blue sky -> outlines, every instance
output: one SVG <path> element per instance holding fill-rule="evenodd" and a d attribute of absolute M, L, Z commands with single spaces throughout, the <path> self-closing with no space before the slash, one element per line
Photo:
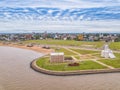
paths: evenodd
<path fill-rule="evenodd" d="M 0 0 L 0 32 L 41 32 L 45 31 L 52 32 L 120 32 L 120 7 L 120 0 Z"/>

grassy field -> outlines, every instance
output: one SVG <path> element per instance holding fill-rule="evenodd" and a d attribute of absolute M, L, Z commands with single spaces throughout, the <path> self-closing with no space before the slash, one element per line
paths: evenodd
<path fill-rule="evenodd" d="M 110 48 L 116 50 L 120 50 L 120 42 L 114 42 L 110 43 Z"/>
<path fill-rule="evenodd" d="M 80 58 L 80 56 L 76 55 L 74 57 L 79 60 Z"/>
<path fill-rule="evenodd" d="M 72 46 L 81 46 L 92 45 L 94 49 L 95 48 L 100 48 L 106 43 L 101 41 L 95 42 L 86 41 L 82 41 L 68 40 L 55 40 L 49 39 L 51 40 L 32 40 L 24 41 L 21 43 L 26 43 L 24 44 L 31 43 L 43 44 L 50 45 L 59 45 Z M 120 42 L 111 42 L 110 44 L 110 48 L 114 50 L 120 50 Z"/>
<path fill-rule="evenodd" d="M 115 59 L 111 59 L 107 60 L 109 59 L 105 59 L 99 60 L 102 62 L 106 64 L 114 67 L 115 68 L 120 68 L 120 53 L 115 53 L 116 58 Z"/>
<path fill-rule="evenodd" d="M 84 41 L 80 41 L 70 40 L 53 40 L 49 39 L 51 40 L 33 40 L 23 41 L 23 43 L 35 43 L 40 44 L 53 45 L 59 45 L 72 46 L 79 46 L 84 45 L 82 46 L 87 45 L 94 45 L 92 46 L 96 48 L 103 47 L 101 46 L 105 43 L 103 42 L 90 42 L 86 41 L 88 42 Z"/>
<path fill-rule="evenodd" d="M 56 49 L 55 47 L 52 47 L 53 49 L 55 49 L 56 52 L 64 52 L 65 56 L 74 56 L 74 57 L 79 60 L 82 58 L 79 55 L 76 54 L 63 48 L 59 48 L 59 50 Z M 70 49 L 76 52 L 77 52 L 84 55 L 86 55 L 86 54 L 91 54 L 92 56 L 97 56 L 98 57 L 96 54 L 99 54 L 100 55 L 100 52 L 97 51 L 91 51 L 92 50 Z M 92 57 L 90 57 L 88 59 L 92 59 Z M 101 57 L 99 56 L 99 57 Z M 94 54 L 95 54 L 95 55 Z M 87 59 L 87 58 L 86 59 Z"/>
<path fill-rule="evenodd" d="M 102 57 L 101 56 L 101 52 L 97 53 L 93 53 L 92 56 L 95 56 L 99 58 L 104 58 Z"/>
<path fill-rule="evenodd" d="M 59 63 L 55 64 L 57 63 L 51 63 L 53 64 L 49 63 L 49 58 L 45 57 L 38 59 L 36 63 L 38 66 L 49 70 L 60 71 L 65 71 L 78 70 L 89 70 L 93 69 L 91 70 L 96 69 L 102 69 L 107 68 L 99 64 L 92 61 L 86 61 L 80 62 L 80 66 L 68 66 L 68 64 L 66 63 Z"/>
<path fill-rule="evenodd" d="M 99 51 L 94 51 L 88 50 L 76 49 L 70 49 L 77 52 L 81 54 L 89 54 L 100 53 Z"/>
<path fill-rule="evenodd" d="M 64 52 L 65 56 L 73 55 L 77 55 L 76 54 L 67 50 L 63 48 L 60 48 L 58 49 L 54 47 L 52 47 L 53 50 L 54 48 L 56 52 Z"/>

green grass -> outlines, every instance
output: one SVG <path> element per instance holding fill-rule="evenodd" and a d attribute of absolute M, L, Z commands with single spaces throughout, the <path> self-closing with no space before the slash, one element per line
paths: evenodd
<path fill-rule="evenodd" d="M 99 52 L 100 53 L 94 53 L 90 55 L 100 58 L 102 58 L 104 57 L 101 57 L 101 53 Z"/>
<path fill-rule="evenodd" d="M 65 69 L 70 71 L 71 70 L 88 70 L 99 69 L 103 69 L 107 68 L 95 62 L 91 61 L 84 61 L 80 63 L 80 66 L 72 67 L 69 66 Z"/>
<path fill-rule="evenodd" d="M 63 48 L 59 48 L 59 50 L 56 49 L 58 48 L 53 47 L 51 48 L 55 49 L 56 52 L 65 52 L 63 53 L 67 56 L 68 55 L 76 55 L 76 54 Z"/>
<path fill-rule="evenodd" d="M 75 46 L 88 45 L 92 45 L 96 48 L 100 47 L 105 43 L 103 42 L 94 42 L 82 41 L 68 40 L 53 40 L 49 39 L 51 40 L 33 40 L 23 41 L 23 43 L 34 43 L 41 44 L 54 45 L 60 45 L 71 46 Z"/>
<path fill-rule="evenodd" d="M 106 64 L 114 67 L 115 68 L 120 68 L 120 53 L 117 53 L 115 54 L 116 58 L 114 59 L 105 59 L 99 60 L 102 62 Z"/>
<path fill-rule="evenodd" d="M 94 51 L 88 50 L 76 49 L 70 49 L 77 52 L 81 54 L 90 54 L 97 53 L 101 53 L 98 51 Z"/>
<path fill-rule="evenodd" d="M 114 42 L 110 43 L 110 48 L 116 50 L 120 50 L 120 42 Z"/>
<path fill-rule="evenodd" d="M 63 71 L 64 70 L 64 66 L 67 65 L 65 63 L 53 64 L 49 63 L 49 58 L 44 57 L 39 59 L 38 59 L 36 63 L 39 67 L 41 67 L 45 69 L 59 71 Z"/>
<path fill-rule="evenodd" d="M 22 43 L 26 44 L 29 43 L 35 43 L 40 44 L 53 45 L 59 45 L 72 46 L 80 46 L 89 45 L 93 45 L 94 48 L 101 48 L 104 44 L 104 42 L 100 41 L 96 42 L 82 41 L 68 40 L 57 40 L 49 39 L 47 40 L 31 40 L 23 41 Z M 110 44 L 110 48 L 114 50 L 120 50 L 120 42 L 111 42 Z"/>
<path fill-rule="evenodd" d="M 68 66 L 68 64 L 66 63 L 56 63 L 58 64 L 54 63 L 49 63 L 49 58 L 43 57 L 39 59 L 38 59 L 36 63 L 39 67 L 41 67 L 45 69 L 57 71 L 66 71 L 79 70 L 88 70 L 99 69 L 103 69 L 107 68 L 99 64 L 92 61 L 86 61 L 80 62 L 80 66 Z"/>
<path fill-rule="evenodd" d="M 74 56 L 75 58 L 79 60 L 80 58 L 80 56 L 76 55 L 78 56 Z"/>

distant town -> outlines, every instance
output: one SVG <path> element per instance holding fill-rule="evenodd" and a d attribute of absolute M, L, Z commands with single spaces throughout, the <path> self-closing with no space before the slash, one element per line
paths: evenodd
<path fill-rule="evenodd" d="M 120 40 L 120 33 L 47 33 L 47 31 L 46 31 L 42 33 L 12 33 L 12 34 L 10 33 L 0 34 L 0 40 L 3 41 L 18 41 L 33 40 L 43 40 L 47 39 L 45 40 L 49 39 L 64 40 L 70 40 L 85 41 L 104 41 L 119 42 Z"/>

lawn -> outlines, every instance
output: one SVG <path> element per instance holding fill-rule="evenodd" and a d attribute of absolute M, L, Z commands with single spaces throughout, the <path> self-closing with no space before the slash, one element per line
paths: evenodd
<path fill-rule="evenodd" d="M 23 43 L 35 43 L 40 44 L 53 45 L 60 45 L 71 46 L 75 46 L 88 45 L 92 45 L 96 48 L 102 47 L 104 43 L 105 42 L 96 42 L 82 41 L 68 40 L 55 40 L 49 39 L 51 40 L 31 40 L 21 42 Z"/>
<path fill-rule="evenodd" d="M 78 46 L 91 45 L 95 48 L 100 48 L 106 43 L 101 41 L 95 42 L 86 41 L 82 41 L 68 40 L 57 40 L 49 39 L 47 40 L 31 40 L 23 41 L 21 42 L 25 44 L 30 43 L 42 44 L 49 45 L 59 45 L 72 46 Z M 110 48 L 114 50 L 120 50 L 120 42 L 111 42 L 110 44 Z"/>
<path fill-rule="evenodd" d="M 79 60 L 80 58 L 81 57 L 77 55 L 73 57 L 75 57 L 75 58 Z"/>
<path fill-rule="evenodd" d="M 60 48 L 58 49 L 54 47 L 52 47 L 53 50 L 54 48 L 56 52 L 64 52 L 65 56 L 69 55 L 73 56 L 71 55 L 76 55 L 76 54 L 63 48 Z"/>
<path fill-rule="evenodd" d="M 115 53 L 116 57 L 115 59 L 105 59 L 99 60 L 102 62 L 106 64 L 114 67 L 115 68 L 120 68 L 120 53 Z"/>
<path fill-rule="evenodd" d="M 111 42 L 110 44 L 110 48 L 116 50 L 120 50 L 120 42 Z"/>
<path fill-rule="evenodd" d="M 43 58 L 38 59 L 36 63 L 38 66 L 49 70 L 60 71 L 66 71 L 79 70 L 87 70 L 100 69 L 104 69 L 107 68 L 99 64 L 92 61 L 86 61 L 80 62 L 80 66 L 68 66 L 68 64 L 66 63 L 49 63 L 49 58 L 45 57 L 41 57 Z"/>
<path fill-rule="evenodd" d="M 99 51 L 86 50 L 78 49 L 70 49 L 77 52 L 81 54 L 89 54 L 100 53 Z"/>

